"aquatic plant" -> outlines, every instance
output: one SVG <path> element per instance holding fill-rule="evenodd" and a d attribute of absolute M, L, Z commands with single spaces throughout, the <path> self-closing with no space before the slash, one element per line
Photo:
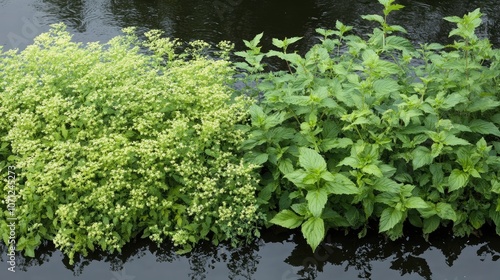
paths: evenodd
<path fill-rule="evenodd" d="M 258 200 L 267 215 L 268 223 L 292 229 L 300 227 L 305 238 L 313 250 L 319 245 L 329 228 L 357 229 L 360 237 L 365 236 L 370 220 L 378 221 L 379 231 L 392 239 L 402 237 L 405 222 L 421 228 L 426 237 L 441 225 L 452 225 L 455 235 L 466 235 L 476 232 L 486 223 L 495 224 L 500 235 L 500 131 L 499 50 L 493 49 L 488 40 L 478 38 L 473 31 L 482 23 L 479 8 L 463 17 L 448 17 L 444 19 L 458 25 L 449 34 L 458 40 L 449 45 L 430 43 L 416 47 L 399 34 L 406 33 L 403 27 L 389 23 L 391 13 L 404 7 L 391 0 L 379 0 L 383 7 L 383 15 L 368 15 L 362 17 L 379 25 L 366 38 L 348 34 L 353 28 L 337 21 L 335 30 L 317 29 L 320 41 L 304 55 L 287 52 L 287 46 L 301 38 L 274 39 L 273 43 L 280 51 L 263 52 L 259 45 L 262 33 L 246 43 L 249 50 L 236 53 L 246 61 L 237 65 L 246 72 L 243 82 L 259 86 L 245 90 L 262 98 L 250 108 L 250 137 L 243 144 L 248 162 L 262 166 Z M 265 72 L 265 62 L 270 56 L 287 62 L 286 71 Z"/>

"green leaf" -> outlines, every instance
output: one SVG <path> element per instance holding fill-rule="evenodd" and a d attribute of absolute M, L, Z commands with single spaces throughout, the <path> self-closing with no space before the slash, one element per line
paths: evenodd
<path fill-rule="evenodd" d="M 306 196 L 306 199 L 308 203 L 308 207 L 311 213 L 316 217 L 320 217 L 323 210 L 327 202 L 327 200 L 328 194 L 326 190 L 322 189 L 318 189 L 309 191 L 308 192 Z"/>
<path fill-rule="evenodd" d="M 499 136 L 500 138 L 500 131 L 498 127 L 498 126 L 491 122 L 484 121 L 484 120 L 477 119 L 472 121 L 469 125 L 470 129 L 474 132 L 476 132 L 485 135 L 491 134 L 492 135 Z"/>
<path fill-rule="evenodd" d="M 384 193 L 386 192 L 393 193 L 399 193 L 401 188 L 402 184 L 398 183 L 395 181 L 385 177 L 382 177 L 377 179 L 374 183 L 373 187 L 374 189 Z"/>
<path fill-rule="evenodd" d="M 439 227 L 441 220 L 438 216 L 434 215 L 429 218 L 424 219 L 423 224 L 423 233 L 425 234 L 429 234 L 433 232 Z"/>
<path fill-rule="evenodd" d="M 306 216 L 308 212 L 308 207 L 306 203 L 300 203 L 298 204 L 294 204 L 290 206 L 295 212 L 301 216 Z"/>
<path fill-rule="evenodd" d="M 302 223 L 304 218 L 297 215 L 292 211 L 287 209 L 285 209 L 280 212 L 270 220 L 270 223 L 276 224 L 289 229 L 293 229 L 299 227 Z"/>
<path fill-rule="evenodd" d="M 443 141 L 444 144 L 447 145 L 451 146 L 460 145 L 469 145 L 471 144 L 467 141 L 463 139 L 459 138 L 454 135 L 451 134 L 447 136 L 446 137 Z"/>
<path fill-rule="evenodd" d="M 304 179 L 307 175 L 307 173 L 303 170 L 299 169 L 285 175 L 284 177 L 293 183 L 298 186 L 301 186 L 303 183 Z"/>
<path fill-rule="evenodd" d="M 382 16 L 378 15 L 362 15 L 364 16 L 360 16 L 364 19 L 370 21 L 375 21 L 380 23 L 381 24 L 385 23 L 384 22 L 384 18 Z"/>
<path fill-rule="evenodd" d="M 479 229 L 480 228 L 484 225 L 485 221 L 485 216 L 483 212 L 479 211 L 472 211 L 469 216 L 469 220 L 471 224 L 475 229 Z"/>
<path fill-rule="evenodd" d="M 313 150 L 308 148 L 301 147 L 300 149 L 299 147 L 299 165 L 305 169 L 311 172 L 316 173 L 320 173 L 326 170 L 326 163 L 322 156 L 320 154 Z"/>
<path fill-rule="evenodd" d="M 405 202 L 405 206 L 406 208 L 415 209 L 426 208 L 430 207 L 428 205 L 422 198 L 418 197 L 409 197 Z"/>
<path fill-rule="evenodd" d="M 322 142 L 320 147 L 323 152 L 326 152 L 332 149 L 333 148 L 339 148 L 344 149 L 353 144 L 353 141 L 349 138 L 336 138 L 334 139 L 327 139 Z"/>
<path fill-rule="evenodd" d="M 356 187 L 356 184 L 355 184 L 345 176 L 337 173 L 338 174 L 333 174 L 335 178 L 333 182 L 326 182 L 325 186 L 328 193 L 329 194 L 357 194 L 361 191 Z"/>
<path fill-rule="evenodd" d="M 403 212 L 394 208 L 390 207 L 386 208 L 382 212 L 380 219 L 379 232 L 383 232 L 392 229 L 395 225 L 399 223 L 403 217 Z"/>
<path fill-rule="evenodd" d="M 436 206 L 437 215 L 442 219 L 446 219 L 454 221 L 456 221 L 457 217 L 456 213 L 453 209 L 453 208 L 450 204 L 442 202 L 438 202 Z"/>
<path fill-rule="evenodd" d="M 398 91 L 400 87 L 398 83 L 395 81 L 391 79 L 379 79 L 381 80 L 377 80 L 373 83 L 373 87 L 376 93 L 380 95 L 388 95 L 393 92 Z"/>
<path fill-rule="evenodd" d="M 451 173 L 448 179 L 449 191 L 454 191 L 462 188 L 465 187 L 468 182 L 469 176 L 468 174 L 460 170 L 456 169 L 454 169 Z"/>
<path fill-rule="evenodd" d="M 325 230 L 324 223 L 323 219 L 322 219 L 318 217 L 312 217 L 302 224 L 302 226 L 301 230 L 307 242 L 310 246 L 314 252 L 323 239 L 325 234 Z"/>
<path fill-rule="evenodd" d="M 500 102 L 487 97 L 482 97 L 484 98 L 478 98 L 474 100 L 472 104 L 468 106 L 466 110 L 469 112 L 474 112 L 479 111 L 483 112 L 489 110 L 496 109 L 500 106 Z"/>
<path fill-rule="evenodd" d="M 431 152 L 427 147 L 421 146 L 419 146 L 413 150 L 412 155 L 412 161 L 413 169 L 415 170 L 425 165 L 428 165 L 432 163 L 433 159 Z"/>
<path fill-rule="evenodd" d="M 373 164 L 369 164 L 371 165 L 367 165 L 362 168 L 362 171 L 368 174 L 370 174 L 380 178 L 381 177 L 383 177 L 383 175 L 379 167 Z"/>

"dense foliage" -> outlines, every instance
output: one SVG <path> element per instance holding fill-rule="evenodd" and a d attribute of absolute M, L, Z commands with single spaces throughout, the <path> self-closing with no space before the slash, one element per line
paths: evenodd
<path fill-rule="evenodd" d="M 18 218 L 16 226 L 17 249 L 32 257 L 36 247 L 44 240 L 50 240 L 73 260 L 74 253 L 86 253 L 97 248 L 110 251 L 119 250 L 125 243 L 138 234 L 158 242 L 170 240 L 181 249 L 188 250 L 199 240 L 209 238 L 216 243 L 223 240 L 238 241 L 252 238 L 262 216 L 257 210 L 255 195 L 257 180 L 251 166 L 245 165 L 237 150 L 245 135 L 236 125 L 247 118 L 248 99 L 232 98 L 233 90 L 228 86 L 234 70 L 226 59 L 230 46 L 222 42 L 220 53 L 223 59 L 209 59 L 203 54 L 208 44 L 201 42 L 192 42 L 180 56 L 176 54 L 177 42 L 161 37 L 158 31 L 147 32 L 149 39 L 142 46 L 131 29 L 124 30 L 127 35 L 115 38 L 105 45 L 92 43 L 85 46 L 72 42 L 63 25 L 55 25 L 51 31 L 36 38 L 35 43 L 19 53 L 8 51 L 0 55 L 0 138 L 2 150 L 0 161 L 1 166 L 15 166 L 17 199 L 15 213 Z M 7 210 L 4 204 L 0 213 L 0 233 L 6 244 L 9 236 Z M 5 184 L 1 197 L 4 202 L 8 191 Z M 141 47 L 149 47 L 149 53 L 145 54 Z M 6 178 L 6 168 L 2 168 L 2 178 Z"/>
<path fill-rule="evenodd" d="M 301 38 L 274 39 L 273 44 L 281 50 L 264 53 L 258 46 L 262 33 L 246 43 L 249 51 L 236 53 L 246 60 L 238 65 L 247 71 L 246 83 L 258 82 L 258 87 L 246 89 L 262 96 L 261 102 L 251 107 L 250 137 L 244 144 L 247 161 L 263 165 L 261 173 L 263 178 L 258 197 L 272 223 L 288 228 L 300 227 L 305 238 L 314 250 L 323 239 L 328 228 L 359 229 L 359 236 L 365 235 L 370 220 L 379 221 L 379 231 L 394 239 L 403 236 L 403 224 L 407 221 L 427 235 L 442 225 L 451 225 L 456 235 L 467 235 L 479 229 L 486 223 L 494 223 L 500 235 L 500 112 L 500 51 L 492 48 L 488 40 L 478 38 L 474 32 L 481 22 L 481 13 L 476 10 L 462 17 L 444 18 L 458 26 L 449 33 L 457 39 L 452 45 L 426 44 L 416 48 L 406 39 L 395 34 L 405 32 L 403 27 L 389 24 L 387 18 L 391 12 L 403 8 L 391 0 L 379 0 L 384 7 L 383 15 L 370 15 L 362 17 L 379 25 L 367 39 L 347 34 L 352 28 L 337 21 L 336 30 L 317 29 L 322 41 L 310 49 L 305 56 L 287 52 L 288 46 Z M 265 73 L 263 59 L 267 57 L 277 57 L 288 64 L 288 71 Z"/>
<path fill-rule="evenodd" d="M 116 251 L 135 236 L 148 237 L 157 242 L 169 240 L 186 252 L 201 239 L 230 240 L 234 244 L 258 236 L 258 228 L 266 223 L 300 229 L 314 250 L 330 228 L 358 229 L 360 237 L 365 235 L 371 220 L 379 223 L 379 231 L 394 239 L 403 235 L 403 224 L 407 221 L 429 235 L 441 225 L 451 225 L 456 235 L 469 235 L 487 223 L 495 224 L 500 235 L 500 135 L 499 50 L 492 48 L 488 40 L 478 38 L 474 32 L 481 22 L 479 9 L 464 16 L 444 18 L 458 26 L 449 33 L 458 40 L 448 46 L 432 43 L 415 48 L 407 39 L 395 34 L 405 32 L 404 27 L 388 24 L 390 12 L 403 8 L 389 0 L 379 0 L 384 7 L 383 14 L 362 16 L 378 25 L 367 38 L 348 34 L 352 28 L 337 21 L 336 30 L 317 29 L 321 40 L 303 56 L 288 52 L 289 46 L 301 38 L 274 39 L 273 43 L 281 51 L 262 52 L 259 44 L 262 34 L 245 43 L 250 50 L 235 53 L 246 60 L 232 65 L 227 59 L 231 46 L 223 41 L 217 59 L 206 57 L 207 43 L 193 41 L 179 54 L 177 41 L 163 38 L 158 31 L 147 32 L 145 43 L 138 40 L 132 28 L 106 44 L 92 43 L 85 45 L 73 42 L 61 23 L 35 39 L 35 43 L 21 52 L 0 52 L 0 167 L 3 173 L 10 166 L 16 169 L 16 179 L 5 185 L 0 195 L 5 207 L 9 189 L 14 185 L 16 192 L 16 246 L 30 257 L 42 240 L 50 240 L 73 260 L 74 254 L 97 249 Z M 4 207 L 0 213 L 0 234 L 6 244 L 9 240 L 9 211 Z M 282 59 L 288 71 L 265 72 L 265 58 Z M 234 65 L 246 71 L 243 78 L 235 78 Z M 236 89 L 229 86 L 236 81 L 247 83 L 248 88 Z M 249 94 L 257 98 L 252 102 L 245 96 Z"/>

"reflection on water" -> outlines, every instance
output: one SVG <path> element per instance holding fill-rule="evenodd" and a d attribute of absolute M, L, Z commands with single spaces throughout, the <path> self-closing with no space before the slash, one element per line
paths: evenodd
<path fill-rule="evenodd" d="M 126 273 L 139 279 L 158 279 L 167 272 L 167 279 L 279 279 L 283 280 L 306 279 L 340 279 L 497 279 L 499 270 L 496 263 L 500 256 L 500 240 L 494 233 L 494 229 L 485 229 L 485 235 L 480 237 L 458 238 L 450 236 L 450 232 L 444 229 L 432 235 L 427 242 L 417 231 L 408 232 L 405 238 L 394 242 L 387 240 L 373 232 L 363 239 L 358 239 L 354 233 L 335 232 L 331 231 L 314 254 L 298 232 L 290 233 L 267 231 L 261 239 L 250 245 L 239 248 L 231 248 L 225 245 L 214 246 L 207 243 L 196 247 L 190 254 L 180 256 L 176 254 L 171 245 L 158 246 L 145 240 L 137 240 L 123 249 L 122 253 L 108 254 L 96 252 L 84 258 L 77 258 L 75 265 L 71 266 L 52 245 L 47 244 L 38 250 L 36 258 L 25 258 L 18 255 L 18 270 L 14 277 L 10 274 L 9 279 L 30 279 L 35 276 L 38 280 L 54 274 L 79 279 L 93 279 L 97 270 L 101 276 L 96 279 L 111 279 L 119 273 Z M 0 271 L 1 279 L 9 272 L 5 269 Z M 0 250 L 5 252 L 5 246 L 1 245 Z M 46 268 L 44 270 L 36 269 L 41 266 Z M 0 259 L 5 262 L 3 254 Z"/>
<path fill-rule="evenodd" d="M 268 47 L 272 37 L 305 36 L 299 48 L 304 50 L 316 42 L 314 30 L 319 27 L 326 28 L 333 28 L 336 20 L 355 26 L 355 32 L 361 35 L 372 31 L 369 23 L 361 19 L 361 15 L 381 12 L 381 5 L 373 0 L 15 0 L 0 0 L 0 44 L 8 48 L 25 47 L 32 38 L 21 44 L 12 44 L 8 38 L 9 32 L 24 37 L 22 17 L 42 22 L 37 34 L 46 30 L 49 24 L 64 21 L 75 35 L 75 39 L 82 41 L 106 41 L 120 33 L 121 27 L 136 26 L 142 31 L 153 29 L 163 29 L 168 36 L 174 36 L 186 41 L 200 39 L 213 43 L 223 40 L 232 40 L 242 49 L 242 39 L 250 39 L 256 34 L 264 31 Z M 488 36 L 495 46 L 500 46 L 500 7 L 497 0 L 417 0 L 399 0 L 406 8 L 391 15 L 390 22 L 404 26 L 409 32 L 408 37 L 416 43 L 435 41 L 440 42 L 449 42 L 448 34 L 453 26 L 441 19 L 446 16 L 456 15 L 460 16 L 479 7 L 485 15 L 483 24 L 478 31 L 483 36 Z"/>

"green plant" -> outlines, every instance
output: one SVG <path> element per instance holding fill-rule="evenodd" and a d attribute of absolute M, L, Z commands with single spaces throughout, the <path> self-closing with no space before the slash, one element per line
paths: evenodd
<path fill-rule="evenodd" d="M 124 29 L 125 35 L 114 38 L 107 44 L 90 43 L 86 45 L 73 42 L 64 25 L 59 24 L 35 39 L 35 43 L 21 52 L 9 51 L 0 54 L 0 140 L 1 144 L 0 165 L 15 165 L 18 171 L 16 216 L 20 219 L 16 225 L 17 249 L 32 257 L 35 249 L 43 240 L 50 240 L 73 260 L 75 252 L 84 254 L 97 248 L 110 251 L 118 250 L 134 236 L 141 235 L 158 242 L 169 239 L 183 251 L 189 250 L 198 240 L 209 239 L 216 243 L 228 239 L 234 244 L 255 237 L 261 217 L 254 195 L 258 179 L 252 167 L 242 162 L 238 147 L 245 137 L 245 132 L 237 127 L 247 116 L 248 100 L 242 97 L 231 98 L 233 91 L 229 86 L 234 70 L 227 59 L 212 60 L 201 54 L 207 43 L 192 42 L 189 51 L 178 53 L 176 42 L 160 36 L 157 30 L 145 34 L 150 39 L 143 43 L 136 38 L 133 29 Z M 9 232 L 6 208 L 0 211 L 0 235 L 7 243 Z M 5 185 L 0 195 L 4 200 L 8 192 Z M 149 47 L 150 55 L 143 54 L 141 47 Z"/>
<path fill-rule="evenodd" d="M 316 30 L 323 38 L 304 55 L 285 52 L 288 45 L 278 40 L 272 41 L 281 51 L 262 52 L 258 45 L 262 34 L 251 40 L 250 51 L 237 53 L 244 58 L 245 82 L 258 85 L 253 90 L 264 97 L 251 107 L 250 137 L 243 144 L 248 162 L 262 166 L 258 200 L 270 223 L 289 228 L 301 227 L 303 235 L 314 251 L 329 228 L 359 229 L 359 236 L 365 236 L 370 219 L 378 220 L 380 232 L 394 239 L 403 235 L 403 224 L 408 221 L 428 235 L 441 225 L 451 224 L 456 235 L 470 234 L 486 223 L 494 223 L 500 235 L 499 195 L 500 146 L 499 81 L 499 50 L 493 49 L 487 39 L 479 39 L 473 32 L 481 22 L 479 9 L 464 16 L 444 18 L 458 25 L 449 34 L 460 38 L 451 45 L 425 44 L 416 49 L 407 39 L 394 34 L 404 32 L 404 28 L 387 22 L 391 12 L 403 8 L 392 0 L 380 0 L 384 16 L 370 15 L 362 17 L 380 24 L 366 39 L 348 34 L 352 27 L 336 22 L 336 30 Z M 277 57 L 287 62 L 288 71 L 264 73 L 261 66 L 264 57 Z"/>

